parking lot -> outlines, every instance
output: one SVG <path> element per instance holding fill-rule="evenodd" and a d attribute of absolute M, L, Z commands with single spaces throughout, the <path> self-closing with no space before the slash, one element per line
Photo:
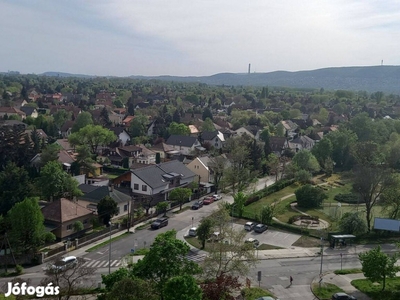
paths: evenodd
<path fill-rule="evenodd" d="M 256 233 L 253 231 L 247 233 L 246 238 L 254 238 L 259 240 L 260 244 L 267 244 L 284 248 L 288 248 L 302 236 L 300 235 L 294 234 L 269 229 L 262 233 Z M 234 224 L 234 228 L 238 230 L 244 230 L 244 226 L 241 224 Z"/>

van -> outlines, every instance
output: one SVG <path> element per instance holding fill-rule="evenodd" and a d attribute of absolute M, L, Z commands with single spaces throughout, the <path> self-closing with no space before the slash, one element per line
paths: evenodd
<path fill-rule="evenodd" d="M 50 269 L 55 272 L 57 272 L 64 271 L 68 269 L 73 268 L 78 264 L 78 261 L 76 257 L 74 256 L 70 256 L 63 258 L 52 265 L 51 265 Z"/>
<path fill-rule="evenodd" d="M 221 240 L 222 238 L 221 234 L 219 233 L 221 232 L 216 232 L 212 233 L 209 239 L 207 240 L 211 242 L 216 242 Z"/>
<path fill-rule="evenodd" d="M 197 235 L 197 228 L 195 227 L 191 228 L 190 228 L 189 232 L 189 236 L 194 237 L 198 236 Z"/>

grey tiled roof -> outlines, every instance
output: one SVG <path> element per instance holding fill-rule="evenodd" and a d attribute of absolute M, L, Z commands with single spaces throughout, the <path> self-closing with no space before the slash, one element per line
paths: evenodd
<path fill-rule="evenodd" d="M 179 135 L 171 135 L 166 142 L 167 145 L 173 145 L 187 147 L 192 147 L 194 143 L 195 143 L 197 139 L 196 137 Z"/>
<path fill-rule="evenodd" d="M 120 203 L 126 202 L 131 200 L 131 197 L 119 191 L 114 188 L 112 192 L 108 186 L 100 186 L 93 190 L 92 191 L 87 193 L 79 198 L 79 199 L 89 201 L 95 203 L 99 203 L 101 199 L 102 199 L 106 196 L 110 196 L 115 202 Z"/>
<path fill-rule="evenodd" d="M 139 178 L 152 188 L 157 188 L 166 185 L 165 180 L 163 183 L 163 179 L 162 175 L 169 173 L 175 173 L 183 175 L 182 180 L 189 177 L 193 177 L 197 175 L 190 170 L 181 162 L 177 160 L 173 160 L 168 162 L 157 165 L 152 165 L 148 167 L 134 170 L 130 171 Z"/>

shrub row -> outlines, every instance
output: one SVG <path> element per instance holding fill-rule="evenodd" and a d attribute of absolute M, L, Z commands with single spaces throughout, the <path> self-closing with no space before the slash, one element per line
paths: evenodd
<path fill-rule="evenodd" d="M 341 194 L 341 193 L 334 196 L 334 200 L 341 202 L 353 204 L 361 203 L 362 202 L 358 195 L 353 193 Z"/>
<path fill-rule="evenodd" d="M 247 206 L 261 199 L 286 187 L 291 185 L 296 181 L 293 179 L 282 179 L 269 186 L 266 187 L 250 195 L 249 196 L 246 201 L 245 206 Z"/>

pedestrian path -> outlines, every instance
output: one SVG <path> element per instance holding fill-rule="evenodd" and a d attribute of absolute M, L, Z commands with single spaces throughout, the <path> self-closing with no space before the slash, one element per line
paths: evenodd
<path fill-rule="evenodd" d="M 190 253 L 186 256 L 188 260 L 199 263 L 200 262 L 204 261 L 205 257 L 206 259 L 206 254 L 200 254 L 193 252 L 188 252 Z"/>
<path fill-rule="evenodd" d="M 88 258 L 84 258 L 85 261 L 82 266 L 85 267 L 100 268 L 104 268 L 109 266 L 109 261 L 107 260 L 93 260 Z M 122 262 L 122 260 L 111 260 L 110 262 L 110 266 L 113 267 L 117 267 L 121 266 Z"/>

